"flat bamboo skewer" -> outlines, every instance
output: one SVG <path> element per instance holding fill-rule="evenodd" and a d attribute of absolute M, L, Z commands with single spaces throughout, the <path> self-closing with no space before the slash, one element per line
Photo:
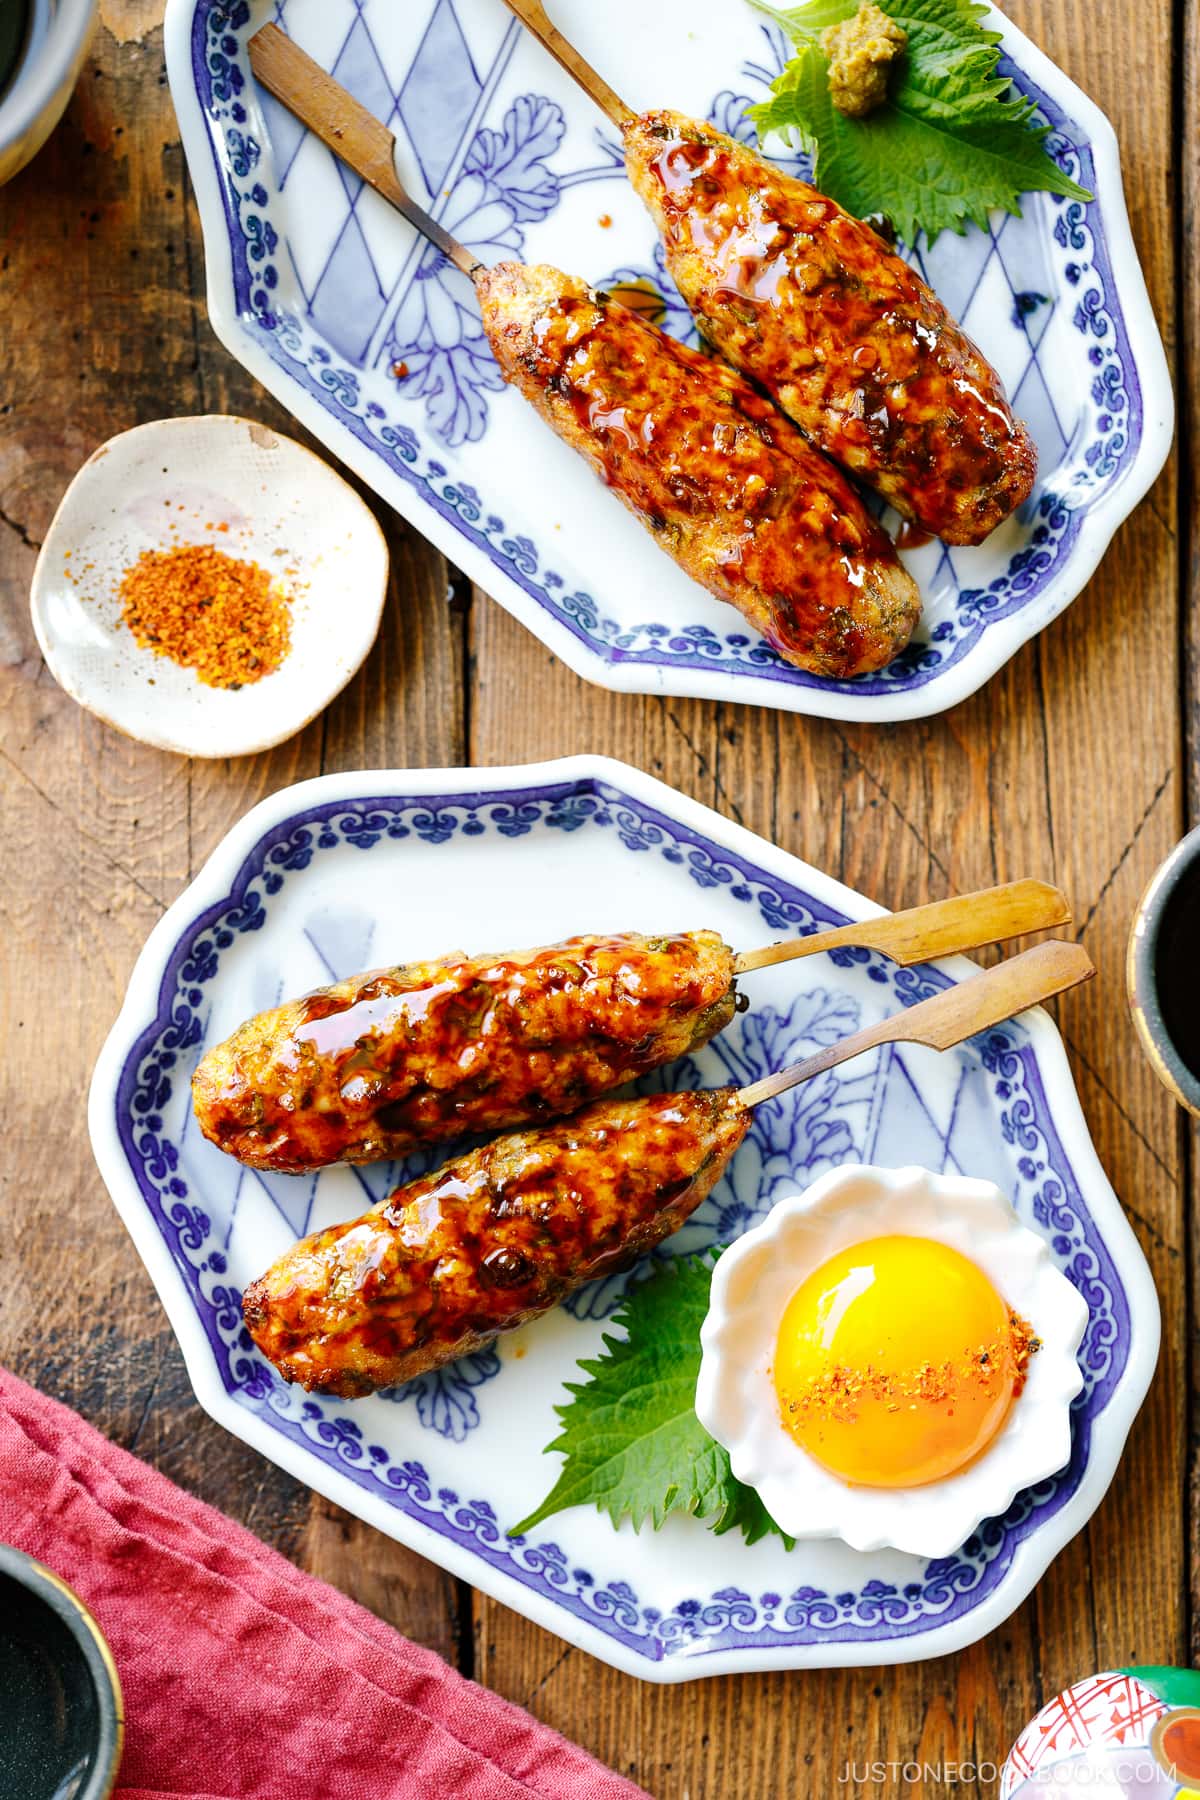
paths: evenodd
<path fill-rule="evenodd" d="M 551 55 L 595 102 L 618 128 L 622 128 L 637 116 L 550 21 L 541 0 L 504 0 L 509 8 Z"/>
<path fill-rule="evenodd" d="M 249 60 L 256 79 L 385 200 L 392 205 L 457 268 L 471 279 L 485 266 L 477 255 L 450 234 L 406 192 L 395 170 L 395 137 L 385 126 L 273 23 L 263 26 L 249 42 Z"/>
<path fill-rule="evenodd" d="M 1081 945 L 1054 939 L 1010 959 L 816 1053 L 815 1055 L 739 1090 L 741 1100 L 752 1108 L 843 1062 L 886 1043 L 914 1043 L 944 1051 L 1094 976 L 1094 965 Z"/>
<path fill-rule="evenodd" d="M 1072 913 L 1064 893 L 1049 884 L 1032 880 L 1022 880 L 895 913 L 791 939 L 740 954 L 733 963 L 736 975 L 842 947 L 858 947 L 878 950 L 905 967 L 1070 923 Z"/>

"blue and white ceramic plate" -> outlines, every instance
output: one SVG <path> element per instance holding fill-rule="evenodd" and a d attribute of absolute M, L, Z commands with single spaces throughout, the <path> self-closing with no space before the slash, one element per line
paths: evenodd
<path fill-rule="evenodd" d="M 515 1540 L 505 1534 L 551 1487 L 560 1459 L 544 1453 L 578 1357 L 594 1355 L 627 1276 L 596 1285 L 499 1345 L 385 1395 L 354 1402 L 312 1398 L 282 1384 L 256 1353 L 241 1323 L 240 1293 L 298 1234 L 359 1213 L 397 1182 L 398 1165 L 330 1169 L 314 1179 L 249 1173 L 201 1138 L 189 1111 L 189 1077 L 202 1052 L 253 1011 L 362 968 L 451 950 L 531 945 L 582 930 L 716 928 L 739 949 L 877 912 L 864 898 L 632 768 L 591 756 L 514 769 L 329 775 L 281 792 L 249 812 L 151 934 L 93 1078 L 89 1121 L 98 1164 L 174 1322 L 198 1398 L 214 1417 L 312 1487 L 570 1641 L 625 1670 L 661 1682 L 756 1668 L 892 1662 L 953 1651 L 995 1627 L 1017 1604 L 1102 1498 L 1155 1364 L 1160 1321 L 1149 1273 L 1088 1138 L 1059 1035 L 1040 1010 L 945 1055 L 905 1046 L 865 1056 L 760 1109 L 729 1174 L 662 1254 L 730 1241 L 784 1197 L 842 1161 L 923 1167 L 995 1179 L 1089 1304 L 1070 1465 L 981 1527 L 955 1555 L 929 1563 L 896 1552 L 856 1553 L 836 1542 L 746 1545 L 684 1516 L 638 1535 L 580 1507 Z M 839 952 L 745 978 L 752 1008 L 700 1055 L 654 1078 L 682 1086 L 749 1080 L 976 971 L 966 960 L 904 972 L 873 953 Z"/>
<path fill-rule="evenodd" d="M 925 618 L 910 649 L 885 673 L 836 684 L 790 668 L 739 617 L 684 576 L 500 377 L 482 333 L 471 285 L 251 81 L 245 43 L 261 23 L 273 17 L 396 133 L 402 179 L 480 257 L 549 261 L 601 284 L 650 284 L 662 297 L 665 328 L 695 342 L 691 319 L 664 272 L 650 220 L 624 179 L 614 130 L 496 0 L 169 0 L 166 31 L 168 70 L 205 229 L 210 320 L 223 343 L 325 443 L 580 674 L 614 689 L 737 700 L 845 719 L 895 720 L 937 713 L 970 694 L 1066 606 L 1092 574 L 1114 531 L 1158 474 L 1170 443 L 1172 404 L 1164 358 L 1128 227 L 1115 136 L 1100 111 L 997 11 L 1008 72 L 1053 128 L 1053 154 L 1098 198 L 1089 206 L 1032 195 L 1024 215 L 916 247 L 920 268 L 999 370 L 1038 443 L 1042 477 L 1028 504 L 981 548 L 948 550 L 935 542 L 906 555 L 925 597 Z M 746 139 L 745 106 L 763 97 L 784 56 L 783 39 L 740 0 L 555 0 L 554 18 L 632 105 L 676 104 Z"/>

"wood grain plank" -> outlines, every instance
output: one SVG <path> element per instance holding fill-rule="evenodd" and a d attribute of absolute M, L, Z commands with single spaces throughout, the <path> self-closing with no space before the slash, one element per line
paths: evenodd
<path fill-rule="evenodd" d="M 294 780 L 332 769 L 462 761 L 462 626 L 447 609 L 444 560 L 389 514 L 384 521 L 393 564 L 384 624 L 373 656 L 324 717 L 269 756 L 193 765 L 133 743 L 79 711 L 42 669 L 28 621 L 27 592 L 37 546 L 66 482 L 98 442 L 115 431 L 162 413 L 236 411 L 298 436 L 294 422 L 215 343 L 204 316 L 202 243 L 162 69 L 161 5 L 110 7 L 64 127 L 26 173 L 0 194 L 0 397 L 0 832 L 30 853 L 0 870 L 0 901 L 6 921 L 0 1018 L 47 1075 L 31 1097 L 23 1057 L 5 1059 L 0 1082 L 12 1131 L 0 1186 L 15 1232 L 5 1245 L 0 1358 L 172 1475 L 422 1641 L 455 1657 L 461 1602 L 455 1585 L 430 1564 L 324 1503 L 209 1422 L 195 1405 L 170 1327 L 93 1168 L 82 1109 L 91 1067 L 146 932 L 248 805 Z M 57 291 L 64 251 L 70 262 L 74 316 L 64 332 Z M 61 1269 L 78 1266 L 81 1235 L 89 1245 L 87 1281 L 64 1284 Z"/>
<path fill-rule="evenodd" d="M 28 586 L 36 550 L 62 490 L 80 462 L 111 432 L 197 401 L 189 300 L 177 281 L 178 220 L 173 220 L 159 151 L 175 127 L 158 75 L 162 55 L 118 57 L 102 32 L 63 126 L 35 162 L 0 195 L 0 569 L 0 833 L 20 851 L 0 868 L 0 908 L 6 923 L 0 1005 L 20 1055 L 5 1059 L 0 1077 L 9 1129 L 2 1177 L 6 1217 L 0 1356 L 16 1370 L 212 1497 L 246 1516 L 261 1502 L 280 1543 L 299 1526 L 298 1488 L 202 1419 L 187 1393 L 181 1358 L 154 1292 L 95 1173 L 83 1112 L 92 1063 L 119 1004 L 130 966 L 147 933 L 188 874 L 186 765 L 102 728 L 60 691 L 41 664 L 28 619 Z M 63 318 L 63 270 L 68 270 L 73 310 Z"/>
<path fill-rule="evenodd" d="M 830 1794 L 846 1761 L 996 1762 L 1047 1693 L 1105 1663 L 1184 1659 L 1187 1647 L 1181 1506 L 1186 1318 L 1181 1291 L 1180 1147 L 1174 1115 L 1137 1051 L 1123 1000 L 1123 947 L 1139 887 L 1179 830 L 1182 815 L 1173 475 L 1169 472 L 1120 535 L 1106 563 L 1074 607 L 973 699 L 941 719 L 888 728 L 831 725 L 725 707 L 614 696 L 586 689 L 494 607 L 479 603 L 473 615 L 472 755 L 485 762 L 531 760 L 586 748 L 628 758 L 893 907 L 1031 873 L 1065 884 L 1100 976 L 1058 1007 L 1090 1128 L 1165 1299 L 1161 1369 L 1110 1494 L 1086 1532 L 1060 1556 L 1031 1598 L 999 1632 L 955 1658 L 888 1670 L 723 1680 L 651 1690 L 596 1663 L 488 1600 L 477 1602 L 477 1668 L 481 1677 L 584 1742 L 660 1796 Z M 1169 325 L 1174 301 L 1170 116 L 1173 20 L 1166 0 L 1136 10 L 1064 0 L 1023 0 L 1010 14 L 1110 111 L 1121 137 L 1133 223 L 1159 318 Z M 895 1782 L 886 1792 L 963 1792 L 957 1784 Z"/>
<path fill-rule="evenodd" d="M 1190 154 L 1180 159 L 1180 260 L 1177 317 L 1180 337 L 1178 385 L 1182 531 L 1180 554 L 1183 575 L 1181 618 L 1184 663 L 1183 700 L 1184 751 L 1187 775 L 1186 824 L 1192 830 L 1200 820 L 1200 624 L 1193 597 L 1196 572 L 1200 565 L 1200 335 L 1195 314 L 1200 302 L 1200 175 Z M 1200 1414 L 1200 1366 L 1195 1353 L 1196 1322 L 1200 1315 L 1200 1276 L 1196 1252 L 1200 1222 L 1200 1135 L 1193 1121 L 1180 1122 L 1189 1173 L 1187 1267 L 1180 1276 L 1187 1281 L 1191 1335 L 1188 1389 L 1190 1436 L 1186 1514 L 1189 1535 L 1187 1576 L 1190 1619 L 1190 1662 L 1200 1663 L 1200 1440 L 1197 1436 L 1197 1419 Z M 1200 0 L 1183 0 L 1181 11 L 1182 38 L 1179 77 L 1179 116 L 1187 145 L 1191 143 L 1200 109 Z"/>
<path fill-rule="evenodd" d="M 1140 1055 L 1123 998 L 1123 955 L 1134 908 L 1151 871 L 1178 836 L 1183 823 L 1185 781 L 1181 754 L 1176 469 L 1173 461 L 1141 507 L 1120 531 L 1096 579 L 1038 647 L 1051 818 L 1059 873 L 1088 909 L 1079 923 L 1102 976 L 1090 994 L 1076 993 L 1063 1005 L 1064 1026 L 1096 1145 L 1147 1256 L 1163 1303 L 1163 1344 L 1157 1378 L 1133 1431 L 1118 1478 L 1086 1533 L 1058 1560 L 1034 1597 L 1043 1652 L 1040 1676 L 1048 1693 L 1078 1676 L 1088 1648 L 1093 1668 L 1110 1662 L 1188 1661 L 1182 1493 L 1185 1478 L 1187 1322 L 1179 1265 L 1186 1248 L 1181 1188 L 1185 1171 L 1177 1115 Z M 1018 19 L 1106 109 L 1117 128 L 1133 231 L 1168 354 L 1174 364 L 1177 281 L 1174 247 L 1175 205 L 1170 103 L 1176 51 L 1169 8 L 1094 7 L 1043 0 L 1020 8 Z"/>

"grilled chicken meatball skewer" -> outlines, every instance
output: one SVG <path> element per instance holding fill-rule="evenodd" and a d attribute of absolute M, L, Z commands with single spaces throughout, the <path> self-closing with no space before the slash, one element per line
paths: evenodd
<path fill-rule="evenodd" d="M 585 1282 L 626 1267 L 678 1229 L 714 1185 L 745 1134 L 751 1115 L 732 1089 L 593 1103 L 574 1117 L 549 1127 L 508 1134 L 401 1188 L 362 1218 L 309 1236 L 283 1255 L 244 1295 L 243 1316 L 257 1345 L 285 1378 L 311 1389 L 353 1398 L 397 1383 L 469 1352 L 554 1306 Z"/>
<path fill-rule="evenodd" d="M 889 539 L 845 478 L 751 384 L 728 367 L 671 340 L 650 321 L 552 267 L 502 263 L 488 270 L 417 207 L 395 178 L 392 136 L 274 26 L 266 26 L 250 43 L 254 73 L 476 283 L 486 335 L 506 380 L 517 387 L 562 439 L 576 449 L 683 569 L 716 597 L 737 607 L 789 663 L 827 677 L 844 678 L 881 669 L 904 648 L 919 617 L 920 597 Z"/>
<path fill-rule="evenodd" d="M 572 445 L 680 566 L 712 594 L 734 605 L 790 664 L 827 677 L 845 678 L 886 667 L 906 644 L 920 615 L 919 593 L 888 537 L 846 479 L 767 401 L 730 367 L 671 339 L 646 318 L 552 267 L 502 263 L 476 277 L 484 327 L 502 372 L 564 441 Z"/>
<path fill-rule="evenodd" d="M 918 274 L 869 227 L 823 195 L 704 122 L 659 110 L 625 128 L 626 169 L 662 235 L 667 266 L 705 336 L 730 363 L 757 380 L 815 444 L 888 500 L 908 521 L 951 544 L 979 544 L 1031 493 L 1037 470 L 1036 450 L 1026 425 L 1013 417 L 999 376 Z"/>
<path fill-rule="evenodd" d="M 250 1166 L 298 1173 L 340 1161 L 359 1162 L 406 1154 L 419 1144 L 534 1122 L 568 1112 L 663 1063 L 698 1049 L 730 1021 L 737 1007 L 736 977 L 751 970 L 853 944 L 881 950 L 900 963 L 914 963 L 1059 925 L 1071 917 L 1064 895 L 1044 883 L 1023 881 L 734 955 L 716 933 L 704 931 L 650 938 L 636 934 L 576 937 L 549 948 L 471 958 L 462 953 L 354 977 L 255 1016 L 202 1058 L 193 1080 L 194 1109 L 202 1131 L 216 1144 Z"/>
<path fill-rule="evenodd" d="M 756 380 L 816 444 L 925 531 L 954 544 L 978 544 L 1028 496 L 1036 475 L 1036 451 L 1026 426 L 1012 415 L 1000 378 L 921 278 L 867 226 L 819 192 L 705 122 L 666 109 L 636 116 L 564 41 L 537 0 L 505 1 L 603 108 L 623 132 L 627 174 L 661 234 L 668 269 L 708 341 L 734 366 Z"/>
<path fill-rule="evenodd" d="M 714 932 L 663 937 L 577 937 L 548 948 L 472 958 L 462 954 L 355 977 L 254 1017 L 203 1057 L 193 1079 L 193 1105 L 203 1134 L 250 1166 L 298 1173 L 339 1161 L 362 1162 L 404 1155 L 417 1146 L 562 1115 L 654 1068 L 699 1048 L 732 1019 L 737 1004 L 732 953 Z"/>
<path fill-rule="evenodd" d="M 1082 946 L 1052 940 L 753 1085 L 594 1103 L 566 1122 L 499 1138 L 404 1186 L 361 1218 L 312 1234 L 292 1247 L 246 1290 L 242 1311 L 253 1340 L 286 1380 L 349 1399 L 402 1382 L 467 1352 L 547 1311 L 589 1280 L 625 1268 L 676 1231 L 713 1187 L 747 1132 L 753 1107 L 840 1062 L 886 1042 L 909 1041 L 944 1049 L 1090 976 L 1093 967 Z"/>

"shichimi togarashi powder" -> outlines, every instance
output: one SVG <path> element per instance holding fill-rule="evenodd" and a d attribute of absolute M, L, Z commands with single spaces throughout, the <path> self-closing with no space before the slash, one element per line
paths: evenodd
<path fill-rule="evenodd" d="M 869 1367 L 859 1370 L 834 1363 L 810 1379 L 799 1392 L 787 1396 L 785 1410 L 794 1415 L 819 1415 L 844 1424 L 856 1421 L 859 1404 L 868 1399 L 883 1403 L 890 1413 L 919 1402 L 951 1408 L 970 1391 L 995 1393 L 1002 1384 L 1010 1384 L 1014 1399 L 1023 1391 L 1031 1358 L 1042 1346 L 1031 1325 L 1011 1311 L 1003 1341 L 981 1344 L 965 1352 L 959 1363 L 920 1363 L 905 1376 Z"/>
<path fill-rule="evenodd" d="M 276 671 L 291 648 L 290 597 L 274 575 L 253 562 L 237 560 L 210 545 L 194 544 L 162 551 L 146 550 L 121 578 L 122 618 L 141 646 L 195 671 L 199 681 L 211 686 L 236 689 Z"/>

